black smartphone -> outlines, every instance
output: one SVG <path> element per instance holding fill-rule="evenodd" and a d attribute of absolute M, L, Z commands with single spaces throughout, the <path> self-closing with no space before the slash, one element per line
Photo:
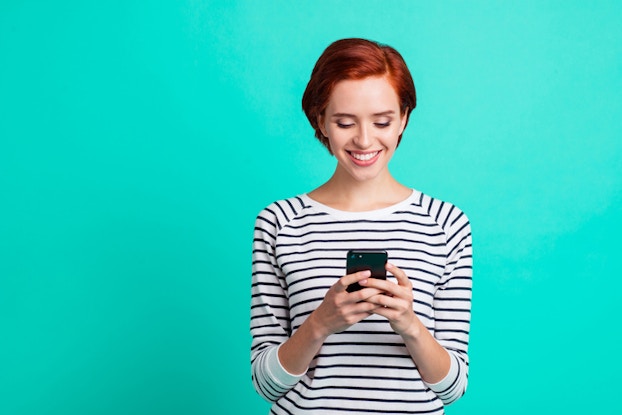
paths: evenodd
<path fill-rule="evenodd" d="M 386 266 L 388 256 L 386 251 L 382 250 L 351 250 L 347 252 L 346 269 L 346 275 L 365 270 L 370 270 L 372 278 L 386 279 L 386 273 L 385 264 Z M 363 288 L 359 283 L 353 283 L 347 287 L 347 292 L 352 292 L 357 291 Z"/>

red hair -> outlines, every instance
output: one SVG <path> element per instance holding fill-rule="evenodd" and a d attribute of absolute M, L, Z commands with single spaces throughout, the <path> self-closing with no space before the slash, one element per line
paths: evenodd
<path fill-rule="evenodd" d="M 350 38 L 336 41 L 327 47 L 316 63 L 302 98 L 302 107 L 320 142 L 330 150 L 328 143 L 328 138 L 323 135 L 319 128 L 318 117 L 324 113 L 335 85 L 341 80 L 358 80 L 372 76 L 387 76 L 398 97 L 402 114 L 407 117 L 406 125 L 410 114 L 416 105 L 416 94 L 413 79 L 402 56 L 392 47 L 368 40 L 357 38 Z M 401 139 L 401 133 L 397 144 Z"/>

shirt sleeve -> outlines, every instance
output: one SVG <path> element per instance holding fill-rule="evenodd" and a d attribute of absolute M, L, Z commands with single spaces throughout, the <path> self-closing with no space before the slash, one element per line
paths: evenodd
<path fill-rule="evenodd" d="M 472 286 L 472 241 L 470 224 L 465 214 L 453 206 L 444 222 L 447 241 L 447 258 L 444 274 L 437 285 L 434 299 L 435 321 L 435 329 L 434 334 L 437 340 L 449 353 L 451 360 L 450 370 L 446 377 L 436 384 L 427 384 L 446 405 L 455 401 L 465 393 L 467 388 L 469 363 L 468 356 L 468 350 L 471 310 Z"/>
<path fill-rule="evenodd" d="M 252 259 L 252 273 L 250 329 L 252 338 L 251 351 L 251 375 L 254 387 L 261 396 L 268 401 L 273 402 L 277 400 L 293 387 L 301 377 L 288 373 L 281 365 L 278 358 L 278 347 L 291 336 L 290 316 L 284 275 L 277 262 L 275 252 L 276 238 L 279 221 L 274 209 L 268 207 L 258 216 L 255 224 Z"/>

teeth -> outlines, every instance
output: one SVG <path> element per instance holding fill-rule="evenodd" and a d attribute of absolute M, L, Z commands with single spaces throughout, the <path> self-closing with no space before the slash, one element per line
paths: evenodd
<path fill-rule="evenodd" d="M 361 154 L 357 153 L 351 153 L 354 158 L 358 160 L 365 161 L 367 161 L 375 157 L 379 152 L 377 150 L 376 152 L 370 153 Z"/>

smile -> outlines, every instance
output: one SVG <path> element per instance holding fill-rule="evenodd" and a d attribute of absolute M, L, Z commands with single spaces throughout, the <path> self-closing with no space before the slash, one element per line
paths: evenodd
<path fill-rule="evenodd" d="M 374 151 L 376 152 L 366 153 L 359 153 L 349 152 L 350 155 L 357 160 L 364 161 L 368 161 L 372 159 L 377 156 L 380 152 L 381 151 Z"/>
<path fill-rule="evenodd" d="M 367 167 L 373 165 L 379 159 L 379 155 L 382 153 L 379 149 L 378 151 L 362 153 L 360 152 L 347 151 L 348 155 L 350 156 L 350 160 L 356 165 L 360 167 Z"/>

